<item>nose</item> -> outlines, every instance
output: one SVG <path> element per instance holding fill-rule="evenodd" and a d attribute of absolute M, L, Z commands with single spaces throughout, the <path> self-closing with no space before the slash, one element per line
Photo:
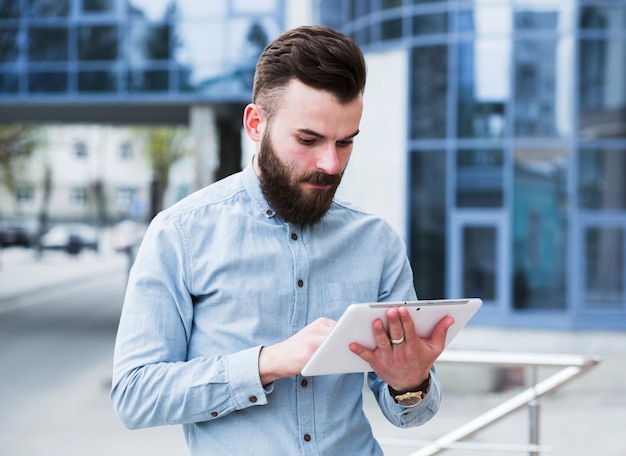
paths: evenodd
<path fill-rule="evenodd" d="M 317 169 L 327 174 L 333 175 L 338 174 L 340 168 L 336 145 L 334 143 L 330 143 L 321 149 L 318 154 L 316 162 Z"/>

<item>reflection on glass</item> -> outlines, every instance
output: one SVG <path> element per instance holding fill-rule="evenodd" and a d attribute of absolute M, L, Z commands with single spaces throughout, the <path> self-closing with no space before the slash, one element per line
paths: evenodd
<path fill-rule="evenodd" d="M 506 133 L 506 112 L 510 94 L 509 79 L 510 43 L 504 40 L 483 39 L 478 38 L 472 42 L 463 42 L 458 44 L 458 123 L 457 128 L 459 137 L 500 138 Z"/>
<path fill-rule="evenodd" d="M 618 32 L 623 32 L 626 28 L 626 5 L 618 6 L 581 6 L 580 17 L 580 28 L 584 30 L 608 30 Z"/>
<path fill-rule="evenodd" d="M 583 149 L 579 151 L 578 170 L 579 181 L 578 186 L 578 194 L 579 206 L 584 209 L 601 210 L 626 210 L 626 171 L 626 150 L 596 149 Z"/>
<path fill-rule="evenodd" d="M 136 70 L 129 73 L 127 85 L 130 92 L 164 92 L 168 91 L 169 85 L 169 72 L 161 70 L 150 70 L 140 71 Z"/>
<path fill-rule="evenodd" d="M 574 25 L 574 0 L 516 0 L 515 5 L 514 22 L 516 30 L 543 31 L 570 31 Z"/>
<path fill-rule="evenodd" d="M 163 21 L 171 12 L 176 10 L 177 6 L 172 0 L 127 0 L 128 9 L 132 12 L 133 17 L 138 16 L 146 19 L 150 21 Z"/>
<path fill-rule="evenodd" d="M 487 226 L 466 226 L 463 230 L 462 238 L 463 246 L 463 276 L 463 296 L 479 297 L 486 301 L 494 301 L 496 297 L 496 264 L 497 259 L 496 254 L 497 237 L 495 228 Z"/>
<path fill-rule="evenodd" d="M 448 83 L 447 72 L 448 51 L 446 45 L 436 45 L 424 47 L 416 47 L 412 49 L 411 94 L 411 137 L 415 139 L 428 138 L 444 138 L 446 134 L 446 115 L 447 87 Z"/>
<path fill-rule="evenodd" d="M 0 0 L 0 19 L 9 18 L 15 18 L 19 17 L 19 2 L 14 0 Z"/>
<path fill-rule="evenodd" d="M 33 61 L 66 61 L 68 54 L 68 32 L 66 27 L 40 27 L 42 28 L 31 27 L 29 34 L 29 58 Z"/>
<path fill-rule="evenodd" d="M 31 17 L 39 17 L 43 18 L 58 17 L 67 17 L 69 13 L 70 0 L 28 0 L 28 12 Z"/>
<path fill-rule="evenodd" d="M 116 74 L 108 71 L 82 71 L 78 73 L 78 92 L 114 92 L 117 87 Z"/>
<path fill-rule="evenodd" d="M 502 207 L 504 190 L 503 165 L 503 153 L 501 149 L 494 150 L 484 149 L 477 150 L 457 150 L 456 193 L 456 207 Z"/>
<path fill-rule="evenodd" d="M 387 9 L 391 9 L 402 6 L 402 0 L 381 0 L 381 9 L 385 10 Z"/>
<path fill-rule="evenodd" d="M 515 42 L 515 132 L 517 136 L 534 137 L 562 136 L 571 130 L 569 118 L 569 99 L 567 95 L 572 85 L 572 78 L 568 63 L 571 59 L 569 46 L 570 38 L 560 39 L 521 39 Z"/>
<path fill-rule="evenodd" d="M 63 72 L 38 72 L 28 74 L 28 89 L 30 93 L 61 93 L 67 91 L 67 73 Z"/>
<path fill-rule="evenodd" d="M 446 155 L 444 150 L 415 151 L 410 154 L 411 177 L 410 188 L 410 254 L 417 294 L 420 299 L 439 298 L 445 296 L 446 207 L 445 192 L 446 185 L 445 162 Z"/>
<path fill-rule="evenodd" d="M 17 60 L 19 55 L 18 40 L 18 31 L 16 27 L 7 27 L 0 30 L 0 62 L 12 62 Z"/>
<path fill-rule="evenodd" d="M 177 0 L 176 2 L 179 13 L 184 21 L 202 21 L 208 19 L 218 19 L 226 17 L 228 13 L 228 2 L 232 0 L 213 0 L 209 1 L 187 0 Z M 143 0 L 147 2 L 152 0 Z"/>
<path fill-rule="evenodd" d="M 235 14 L 240 13 L 248 14 L 269 13 L 274 12 L 278 7 L 277 0 L 231 0 L 231 6 L 232 10 Z"/>
<path fill-rule="evenodd" d="M 130 23 L 128 30 L 128 37 L 124 47 L 130 67 L 143 66 L 146 61 L 152 61 L 167 60 L 172 57 L 171 44 L 171 34 L 172 27 L 169 23 L 161 24 L 151 24 L 139 20 L 135 20 Z"/>
<path fill-rule="evenodd" d="M 625 300 L 624 287 L 624 230 L 620 227 L 594 227 L 585 229 L 585 271 L 584 302 L 586 306 L 596 308 L 622 307 Z"/>
<path fill-rule="evenodd" d="M 531 150 L 518 149 L 515 153 L 514 181 L 513 186 L 513 218 L 512 222 L 514 247 L 514 308 L 519 309 L 565 309 L 565 284 L 567 257 L 567 194 L 568 166 L 569 160 L 566 151 L 541 149 Z"/>
<path fill-rule="evenodd" d="M 106 25 L 102 26 L 80 26 L 78 32 L 78 52 L 79 60 L 88 61 L 108 61 L 115 60 L 118 55 L 118 34 L 116 25 L 111 26 Z"/>
<path fill-rule="evenodd" d="M 579 123 L 581 136 L 588 138 L 601 138 L 622 137 L 626 136 L 626 86 L 624 82 L 626 78 L 626 38 L 618 39 L 594 39 L 580 39 L 579 76 L 579 91 L 580 95 L 579 110 Z"/>

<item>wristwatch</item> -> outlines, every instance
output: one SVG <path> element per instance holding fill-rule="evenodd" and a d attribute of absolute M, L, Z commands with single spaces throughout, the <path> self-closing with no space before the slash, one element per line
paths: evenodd
<path fill-rule="evenodd" d="M 430 387 L 430 373 L 428 377 L 421 385 L 419 385 L 416 389 L 401 391 L 394 390 L 391 386 L 388 385 L 388 389 L 395 402 L 403 407 L 407 408 L 414 407 L 420 403 L 424 397 L 429 391 Z"/>

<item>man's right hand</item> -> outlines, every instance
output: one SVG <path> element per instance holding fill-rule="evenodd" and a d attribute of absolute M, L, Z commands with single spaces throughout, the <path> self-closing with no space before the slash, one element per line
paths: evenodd
<path fill-rule="evenodd" d="M 276 344 L 262 347 L 259 356 L 259 372 L 261 381 L 264 386 L 274 381 L 279 378 L 288 377 L 299 374 L 305 365 L 335 324 L 335 321 L 327 318 L 319 318 L 289 338 Z"/>

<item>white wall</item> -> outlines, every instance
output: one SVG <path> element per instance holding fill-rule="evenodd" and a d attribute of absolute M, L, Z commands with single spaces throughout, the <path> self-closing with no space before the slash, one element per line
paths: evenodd
<path fill-rule="evenodd" d="M 406 241 L 406 209 L 407 185 L 406 179 L 407 97 L 408 84 L 407 80 L 408 60 L 405 49 L 366 54 L 368 75 L 364 98 L 364 111 L 359 134 L 355 139 L 355 144 L 351 159 L 338 195 L 388 220 Z"/>

